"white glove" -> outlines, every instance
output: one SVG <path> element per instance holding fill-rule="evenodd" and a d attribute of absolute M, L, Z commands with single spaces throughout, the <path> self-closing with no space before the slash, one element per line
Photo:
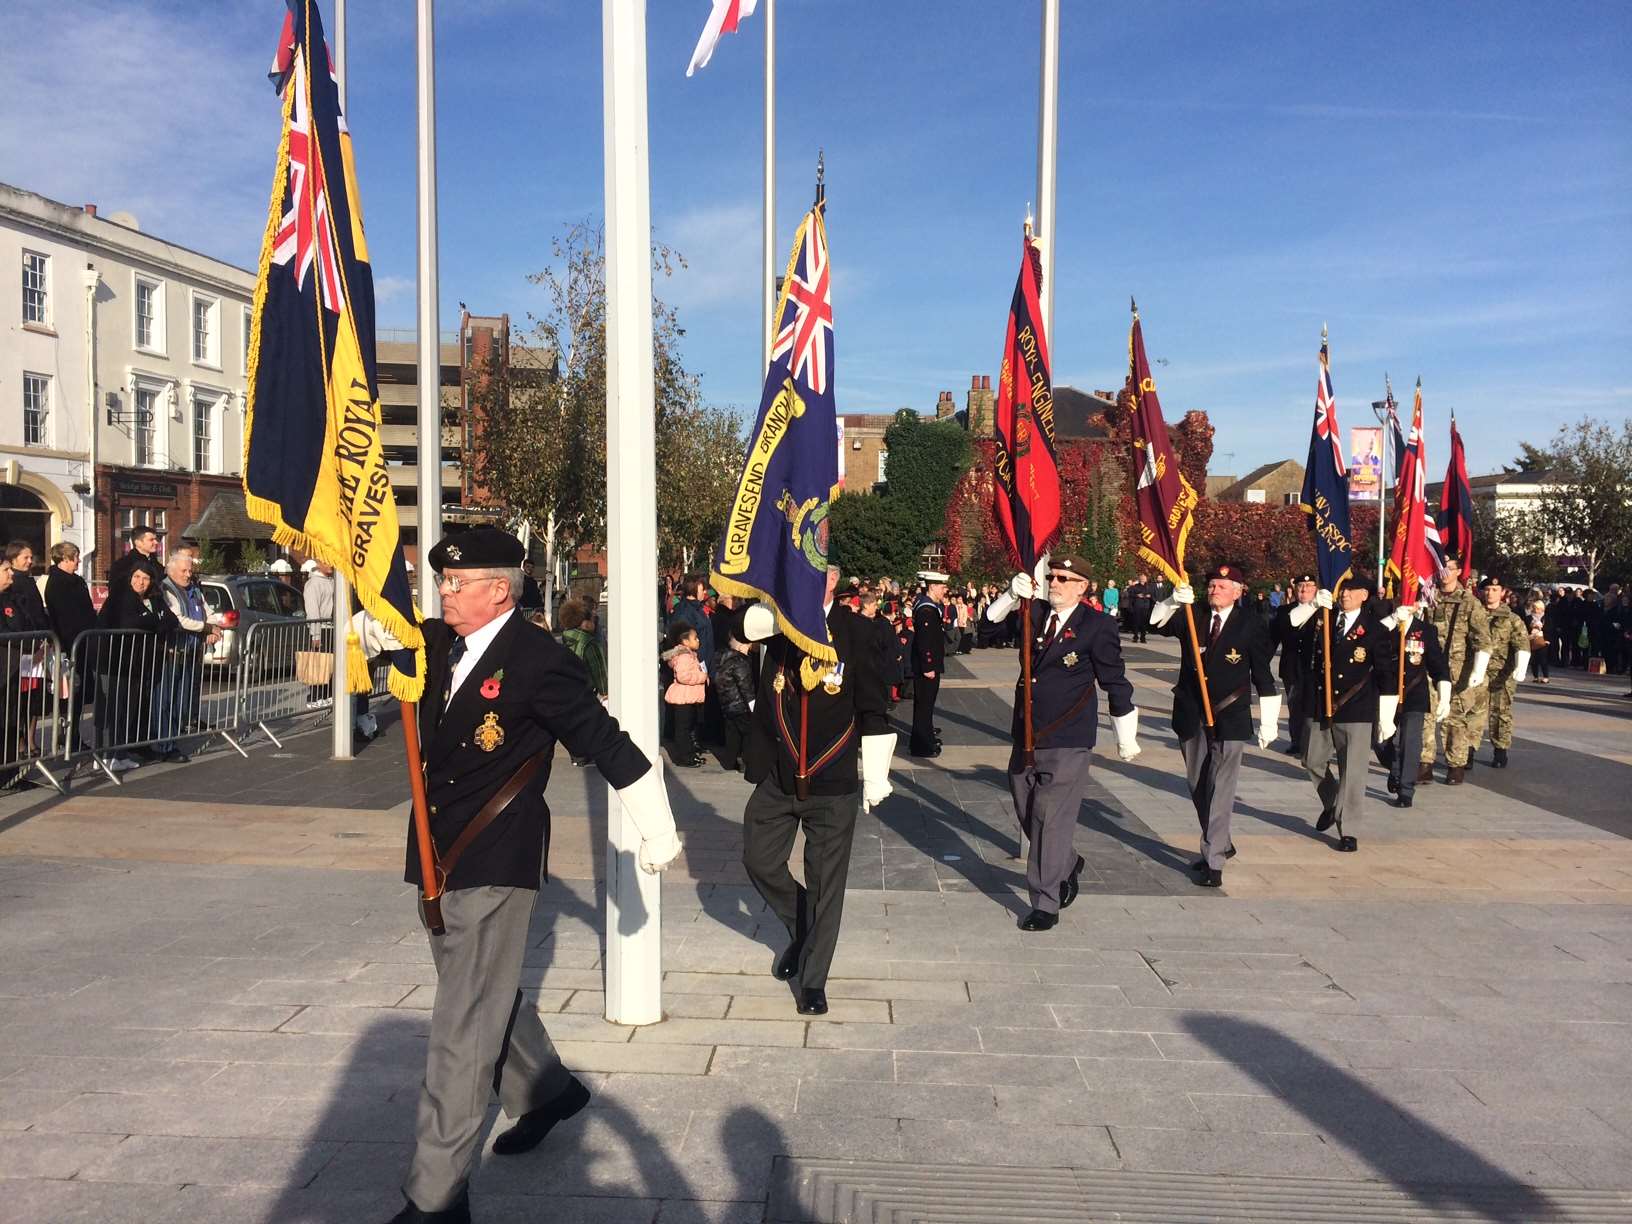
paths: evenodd
<path fill-rule="evenodd" d="M 1414 605 L 1403 605 L 1396 608 L 1393 615 L 1394 627 L 1408 629 L 1410 622 L 1416 617 L 1416 609 Z"/>
<path fill-rule="evenodd" d="M 889 780 L 889 765 L 898 737 L 892 732 L 884 734 L 865 735 L 861 737 L 862 797 L 862 811 L 866 813 L 892 793 L 893 788 Z"/>
<path fill-rule="evenodd" d="M 403 649 L 401 644 L 384 626 L 380 621 L 372 616 L 365 610 L 360 610 L 351 617 L 352 630 L 357 636 L 366 655 L 372 658 L 387 651 L 394 651 Z"/>
<path fill-rule="evenodd" d="M 1484 683 L 1490 657 L 1490 651 L 1478 651 L 1475 656 L 1472 667 L 1468 677 L 1466 688 L 1470 689 L 1478 687 Z"/>
<path fill-rule="evenodd" d="M 617 795 L 636 827 L 641 839 L 637 860 L 640 867 L 649 873 L 655 873 L 670 865 L 684 849 L 677 833 L 668 795 L 662 780 L 660 766 L 655 764 L 635 782 L 616 791 Z"/>
<path fill-rule="evenodd" d="M 1123 762 L 1131 761 L 1143 751 L 1137 741 L 1138 719 L 1138 710 L 1136 708 L 1123 715 L 1112 716 L 1111 721 L 1117 741 L 1118 756 Z"/>
<path fill-rule="evenodd" d="M 1437 702 L 1434 717 L 1436 723 L 1445 721 L 1450 714 L 1452 686 L 1449 680 L 1437 682 Z"/>
<path fill-rule="evenodd" d="M 743 628 L 744 640 L 752 642 L 771 638 L 776 632 L 776 622 L 775 615 L 767 605 L 755 604 L 746 610 L 743 617 Z"/>
<path fill-rule="evenodd" d="M 1302 628 L 1314 615 L 1317 606 L 1313 603 L 1296 605 L 1289 613 L 1289 620 L 1293 628 Z"/>
<path fill-rule="evenodd" d="M 1396 716 L 1399 700 L 1397 696 L 1384 695 L 1379 697 L 1379 712 L 1377 730 L 1379 740 L 1386 741 L 1393 739 L 1396 729 Z"/>
<path fill-rule="evenodd" d="M 1009 586 L 1009 591 L 1012 597 L 1017 600 L 1032 599 L 1043 597 L 1043 593 L 1037 590 L 1037 585 L 1033 578 L 1023 573 L 1017 573 L 1013 578 Z"/>
<path fill-rule="evenodd" d="M 1321 589 L 1317 591 L 1314 602 L 1315 606 L 1321 609 L 1329 610 L 1334 607 L 1333 595 L 1329 590 Z"/>
<path fill-rule="evenodd" d="M 1188 584 L 1183 584 L 1175 588 L 1170 598 L 1173 603 L 1181 605 L 1194 603 L 1195 597 L 1193 587 Z"/>
<path fill-rule="evenodd" d="M 1280 695 L 1259 696 L 1259 722 L 1257 736 L 1258 747 L 1266 750 L 1276 737 L 1282 700 Z"/>
<path fill-rule="evenodd" d="M 1014 608 L 1017 600 L 1010 592 L 1003 592 L 991 601 L 985 614 L 987 620 L 993 623 L 1002 623 Z M 1021 581 L 1024 576 L 1017 576 L 1016 581 Z"/>
<path fill-rule="evenodd" d="M 1530 659 L 1531 652 L 1522 650 L 1515 653 L 1515 665 L 1513 673 L 1513 678 L 1516 683 L 1521 683 L 1525 680 Z"/>

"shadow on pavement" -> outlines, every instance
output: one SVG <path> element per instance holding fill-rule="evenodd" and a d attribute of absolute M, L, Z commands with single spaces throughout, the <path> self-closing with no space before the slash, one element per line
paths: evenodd
<path fill-rule="evenodd" d="M 1186 1014 L 1181 1021 L 1188 1032 L 1214 1052 L 1259 1081 L 1267 1090 L 1303 1115 L 1319 1133 L 1351 1153 L 1383 1179 L 1436 1213 L 1514 1224 L 1556 1218 L 1554 1205 L 1543 1192 L 1518 1180 L 1449 1135 L 1404 1110 L 1356 1077 L 1273 1028 L 1237 1017 L 1214 1014 Z"/>

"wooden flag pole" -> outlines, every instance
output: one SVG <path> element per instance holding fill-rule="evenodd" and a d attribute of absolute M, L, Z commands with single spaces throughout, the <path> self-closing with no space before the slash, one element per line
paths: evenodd
<path fill-rule="evenodd" d="M 421 872 L 421 905 L 427 927 L 434 936 L 444 932 L 440 906 L 443 884 L 429 825 L 428 805 L 417 716 L 417 703 L 404 701 L 400 703 L 411 792 L 413 821 Z"/>
<path fill-rule="evenodd" d="M 1032 695 L 1032 638 L 1031 597 L 1022 600 L 1021 618 L 1022 632 L 1021 648 L 1024 742 L 1024 763 L 1027 768 L 1035 766 Z"/>
<path fill-rule="evenodd" d="M 1404 694 L 1404 678 L 1407 625 L 1402 622 L 1399 627 L 1400 638 L 1398 672 L 1398 682 L 1397 693 L 1403 703 Z"/>
<path fill-rule="evenodd" d="M 1188 628 L 1188 633 L 1196 665 L 1206 726 L 1211 729 L 1214 725 L 1214 720 L 1199 640 L 1193 616 L 1193 604 L 1184 604 Z"/>
<path fill-rule="evenodd" d="M 1329 722 L 1333 716 L 1333 700 L 1331 670 L 1331 608 L 1322 608 L 1323 624 L 1324 698 L 1325 717 Z"/>

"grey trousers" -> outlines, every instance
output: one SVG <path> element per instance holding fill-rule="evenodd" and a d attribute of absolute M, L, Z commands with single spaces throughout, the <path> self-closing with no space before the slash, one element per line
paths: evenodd
<path fill-rule="evenodd" d="M 550 1103 L 569 1086 L 571 1079 L 532 1004 L 520 994 L 519 981 L 536 890 L 492 886 L 448 891 L 441 900 L 445 935 L 429 937 L 437 976 L 425 1075 L 416 1115 L 416 1146 L 404 1193 L 422 1212 L 444 1211 L 460 1197 L 479 1148 L 480 1135 L 490 1096 L 496 1090 L 505 1113 L 515 1118 Z"/>
<path fill-rule="evenodd" d="M 1347 823 L 1351 832 L 1362 812 L 1373 727 L 1372 723 L 1323 723 L 1318 719 L 1311 719 L 1303 762 L 1325 810 L 1334 810 L 1340 830 Z M 1336 775 L 1331 771 L 1335 763 Z"/>
<path fill-rule="evenodd" d="M 1425 720 L 1430 716 L 1426 713 L 1406 711 L 1398 714 L 1396 734 L 1393 741 L 1394 753 L 1389 775 L 1396 784 L 1398 796 L 1405 799 L 1413 798 L 1416 787 Z"/>
<path fill-rule="evenodd" d="M 1245 741 L 1211 740 L 1204 727 L 1195 734 L 1181 740 L 1180 746 L 1186 768 L 1187 780 L 1201 831 L 1201 853 L 1210 869 L 1221 870 L 1225 863 L 1225 854 L 1231 847 L 1231 827 L 1233 810 Z"/>
<path fill-rule="evenodd" d="M 1077 856 L 1073 842 L 1081 803 L 1089 780 L 1092 750 L 1084 748 L 1037 749 L 1035 769 L 1007 775 L 1018 821 L 1028 841 L 1027 881 L 1032 909 L 1058 914 L 1062 884 L 1074 868 Z"/>
<path fill-rule="evenodd" d="M 743 861 L 748 875 L 764 900 L 785 926 L 791 939 L 801 944 L 798 979 L 801 989 L 824 989 L 837 943 L 860 798 L 856 792 L 839 795 L 812 795 L 805 801 L 784 793 L 769 779 L 758 784 L 744 810 Z M 805 831 L 804 886 L 799 886 L 789 867 L 789 859 L 801 824 Z"/>

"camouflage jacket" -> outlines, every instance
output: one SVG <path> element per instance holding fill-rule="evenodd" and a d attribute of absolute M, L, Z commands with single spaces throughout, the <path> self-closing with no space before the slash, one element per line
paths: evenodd
<path fill-rule="evenodd" d="M 1490 649 L 1490 630 L 1488 614 L 1477 596 L 1465 587 L 1460 587 L 1452 594 L 1441 593 L 1426 615 L 1435 628 L 1445 655 L 1455 690 L 1465 689 L 1475 654 Z"/>
<path fill-rule="evenodd" d="M 1487 612 L 1491 655 L 1488 668 L 1489 682 L 1493 689 L 1511 681 L 1517 662 L 1517 655 L 1530 649 L 1528 629 L 1524 620 L 1509 607 L 1504 605 L 1492 612 Z"/>

